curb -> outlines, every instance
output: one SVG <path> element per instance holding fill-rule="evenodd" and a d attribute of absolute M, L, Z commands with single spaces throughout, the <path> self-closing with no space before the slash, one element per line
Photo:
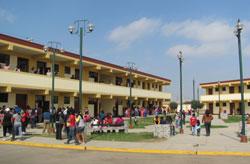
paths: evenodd
<path fill-rule="evenodd" d="M 12 145 L 27 146 L 32 147 L 47 148 L 72 150 L 91 151 L 97 151 L 114 152 L 133 153 L 155 154 L 160 154 L 179 155 L 190 155 L 209 156 L 250 156 L 250 152 L 233 152 L 213 151 L 202 151 L 182 150 L 164 150 L 144 149 L 139 149 L 133 148 L 135 149 L 123 148 L 117 148 L 105 147 L 85 146 L 66 145 L 58 144 L 51 144 L 39 143 L 20 141 L 0 141 L 0 145 L 3 144 L 8 145 Z"/>

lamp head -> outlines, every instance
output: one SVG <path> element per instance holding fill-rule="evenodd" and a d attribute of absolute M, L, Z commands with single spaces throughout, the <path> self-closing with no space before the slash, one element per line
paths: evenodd
<path fill-rule="evenodd" d="M 71 33 L 69 34 L 73 34 L 75 31 L 75 26 L 70 25 L 68 28 L 68 31 Z"/>
<path fill-rule="evenodd" d="M 243 25 L 241 24 L 240 19 L 237 20 L 236 28 L 239 32 L 240 31 L 243 29 Z"/>
<path fill-rule="evenodd" d="M 47 52 L 48 51 L 48 47 L 45 45 L 43 48 L 44 52 Z"/>
<path fill-rule="evenodd" d="M 92 32 L 94 29 L 94 25 L 91 23 L 89 23 L 87 28 L 89 28 L 87 30 L 89 31 L 87 32 Z"/>
<path fill-rule="evenodd" d="M 63 53 L 64 53 L 64 49 L 62 48 L 60 48 L 60 52 Z"/>

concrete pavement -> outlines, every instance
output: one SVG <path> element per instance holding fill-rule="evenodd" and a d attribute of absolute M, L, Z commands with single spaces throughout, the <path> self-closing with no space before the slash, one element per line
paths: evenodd
<path fill-rule="evenodd" d="M 48 149 L 36 148 L 24 147 L 8 145 L 0 145 L 0 163 L 3 164 L 39 164 L 53 164 L 57 163 L 70 164 L 76 163 L 93 164 L 118 164 L 141 164 L 139 163 L 148 164 L 156 163 L 159 164 L 167 164 L 165 163 L 178 164 L 182 163 L 189 164 L 209 164 L 213 163 L 220 164 L 235 164 L 233 163 L 242 164 L 249 164 L 250 157 L 211 156 L 202 156 L 180 155 L 172 155 L 150 154 L 126 153 L 108 152 L 86 151 L 77 151 L 54 149 Z"/>
<path fill-rule="evenodd" d="M 239 124 L 237 123 L 226 124 L 221 120 L 215 118 L 213 122 L 214 125 L 227 125 L 230 127 L 226 128 L 212 129 L 211 136 L 206 138 L 204 128 L 201 132 L 201 136 L 192 136 L 189 128 L 184 127 L 184 134 L 179 134 L 175 136 L 168 139 L 162 139 L 158 141 L 150 142 L 127 142 L 105 141 L 96 141 L 92 140 L 84 145 L 81 145 L 81 149 L 98 150 L 102 150 L 98 148 L 102 148 L 105 151 L 115 151 L 124 150 L 124 152 L 131 150 L 131 152 L 139 152 L 145 150 L 149 150 L 148 153 L 153 152 L 165 152 L 165 154 L 170 154 L 169 150 L 171 150 L 177 154 L 181 152 L 184 154 L 205 154 L 210 155 L 214 154 L 218 154 L 225 155 L 241 155 L 245 155 L 250 156 L 250 143 L 240 143 L 239 140 L 240 140 L 237 136 L 237 132 L 239 128 Z M 54 138 L 38 137 L 29 137 L 21 142 L 46 144 L 53 145 L 62 145 L 58 147 L 63 147 L 65 141 L 55 140 Z M 148 132 L 152 130 L 152 128 L 148 127 L 144 129 L 132 129 L 128 132 Z M 40 134 L 41 133 L 41 129 L 29 129 L 30 132 Z M 1 140 L 0 143 L 4 143 Z"/>

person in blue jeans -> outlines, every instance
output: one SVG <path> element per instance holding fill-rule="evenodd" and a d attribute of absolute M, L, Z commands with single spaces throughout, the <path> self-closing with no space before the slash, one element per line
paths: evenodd
<path fill-rule="evenodd" d="M 12 140 L 13 142 L 15 139 L 15 137 L 17 133 L 18 131 L 18 133 L 21 137 L 21 139 L 23 139 L 22 137 L 22 133 L 21 120 L 21 116 L 20 112 L 16 112 L 16 110 L 12 118 L 13 123 L 13 127 Z"/>

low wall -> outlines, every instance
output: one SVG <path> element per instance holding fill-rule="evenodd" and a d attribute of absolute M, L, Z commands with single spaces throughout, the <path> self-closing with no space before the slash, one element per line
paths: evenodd
<path fill-rule="evenodd" d="M 163 138 L 169 138 L 170 136 L 170 125 L 168 124 L 162 124 L 158 125 L 154 125 L 154 137 Z"/>

